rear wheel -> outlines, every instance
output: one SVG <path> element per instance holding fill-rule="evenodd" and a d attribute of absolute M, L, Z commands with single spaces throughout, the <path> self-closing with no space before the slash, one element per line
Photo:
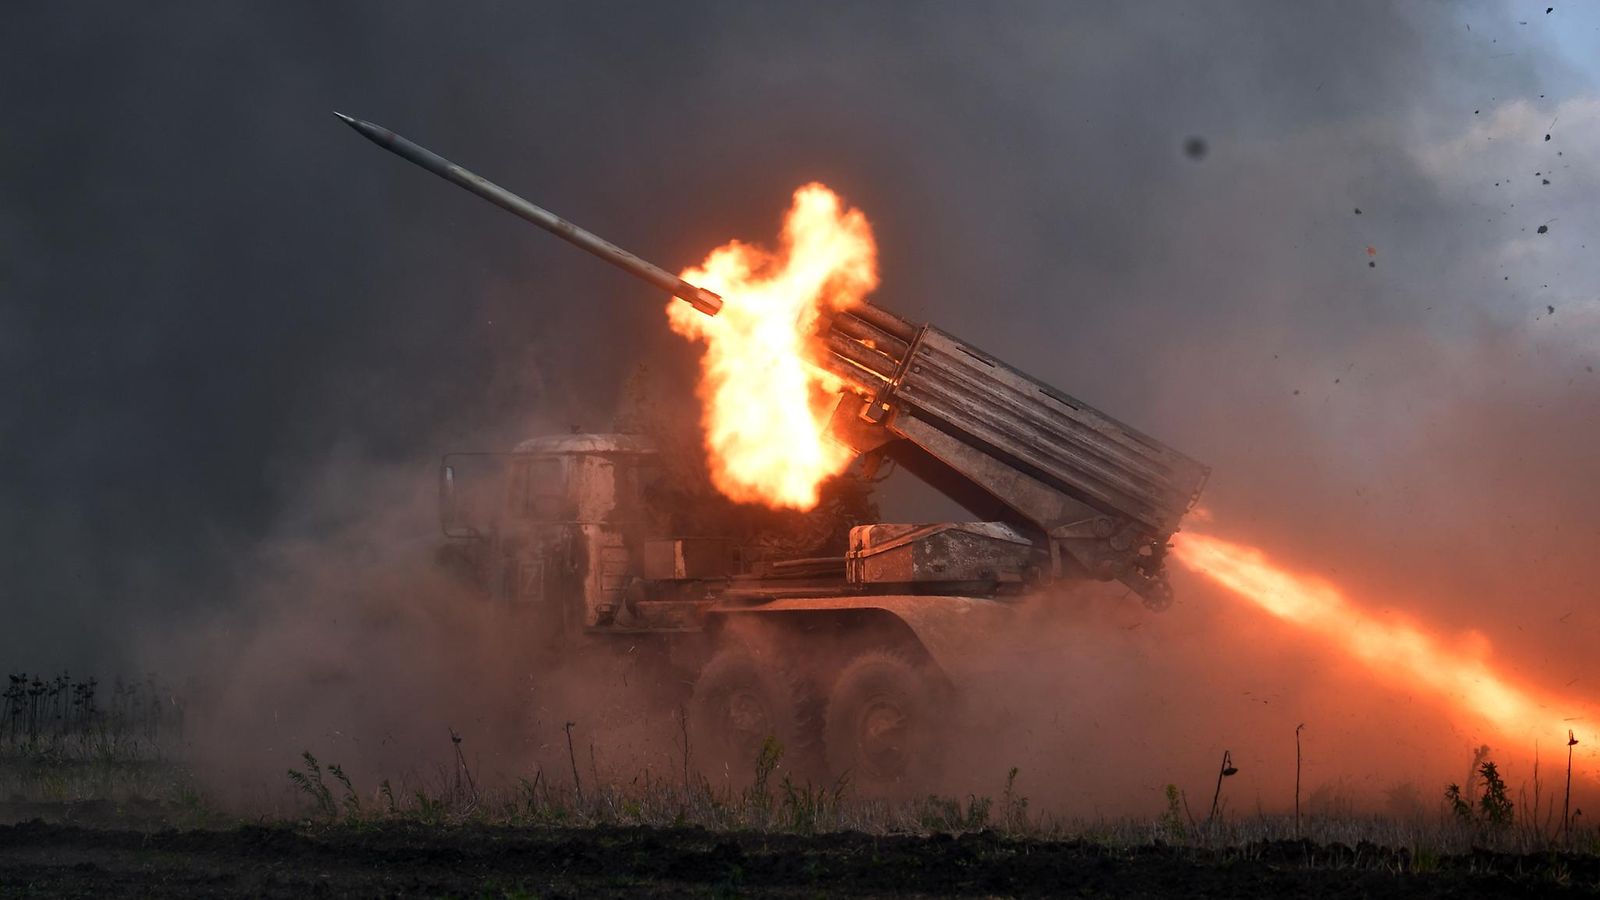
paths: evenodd
<path fill-rule="evenodd" d="M 903 657 L 889 652 L 875 651 L 858 656 L 838 675 L 827 705 L 824 738 L 829 768 L 836 777 L 847 777 L 861 795 L 889 799 L 903 798 L 931 788 L 942 761 L 940 692 L 926 672 Z"/>
<path fill-rule="evenodd" d="M 718 653 L 705 666 L 695 684 L 688 711 L 690 754 L 694 765 L 709 778 L 738 785 L 749 785 L 755 777 L 767 739 L 773 738 L 782 752 L 768 776 L 775 780 L 807 768 L 818 726 L 813 702 L 803 682 L 745 648 L 729 648 Z"/>

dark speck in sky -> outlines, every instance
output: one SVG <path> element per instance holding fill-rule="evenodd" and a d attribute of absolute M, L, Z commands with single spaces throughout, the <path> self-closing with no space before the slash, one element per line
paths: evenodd
<path fill-rule="evenodd" d="M 1542 225 L 1537 228 L 1537 234 L 1544 234 L 1548 232 L 1548 225 Z"/>
<path fill-rule="evenodd" d="M 1184 142 L 1183 147 L 1183 151 L 1189 158 L 1197 161 L 1203 159 L 1206 155 L 1208 151 L 1208 145 L 1205 139 L 1199 136 L 1190 136 Z"/>

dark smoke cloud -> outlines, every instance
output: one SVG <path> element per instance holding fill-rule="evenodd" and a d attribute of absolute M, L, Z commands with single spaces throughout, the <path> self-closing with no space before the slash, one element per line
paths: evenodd
<path fill-rule="evenodd" d="M 364 531 L 427 546 L 428 510 L 395 493 L 446 448 L 501 446 L 540 428 L 606 424 L 617 389 L 641 357 L 680 373 L 688 352 L 665 332 L 655 294 L 365 144 L 331 119 L 335 107 L 386 124 L 672 268 L 732 236 L 770 236 L 792 187 L 821 178 L 870 215 L 881 243 L 885 305 L 937 322 L 1212 463 L 1218 525 L 1393 603 L 1487 632 L 1533 676 L 1565 682 L 1591 617 L 1582 559 L 1597 527 L 1587 452 L 1594 444 L 1595 269 L 1585 243 L 1596 223 L 1594 84 L 1549 50 L 1552 23 L 1522 27 L 1501 4 L 1010 4 L 542 4 L 448 11 L 427 3 L 370 3 L 147 8 L 85 3 L 11 12 L 0 50 L 0 369 L 8 387 L 0 397 L 0 659 L 22 666 L 132 664 L 128 633 L 262 603 L 264 546 L 319 545 L 318 572 Z M 1188 583 L 1182 614 L 1219 628 L 1231 601 Z M 1578 624 L 1531 629 L 1530 604 L 1545 622 L 1575 608 Z M 1198 134 L 1209 150 L 1196 160 L 1183 147 Z"/>

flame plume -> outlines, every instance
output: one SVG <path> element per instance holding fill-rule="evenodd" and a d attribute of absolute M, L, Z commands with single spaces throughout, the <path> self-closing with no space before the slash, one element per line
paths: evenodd
<path fill-rule="evenodd" d="M 725 303 L 719 315 L 711 318 L 676 300 L 667 305 L 668 321 L 675 332 L 704 344 L 699 392 L 713 484 L 735 501 L 806 510 L 816 506 L 820 483 L 848 467 L 854 453 L 824 436 L 829 397 L 840 389 L 837 379 L 804 362 L 821 314 L 855 307 L 877 286 L 876 249 L 870 224 L 859 210 L 845 207 L 838 195 L 819 183 L 799 187 L 784 221 L 779 248 L 772 251 L 735 240 L 711 252 L 701 265 L 681 272 L 681 278 L 721 294 Z"/>
<path fill-rule="evenodd" d="M 1488 658 L 1488 642 L 1477 635 L 1464 646 L 1454 646 L 1415 623 L 1386 621 L 1355 605 L 1330 583 L 1278 567 L 1259 549 L 1188 531 L 1174 537 L 1173 553 L 1184 565 L 1203 574 L 1277 618 L 1302 627 L 1364 665 L 1383 681 L 1433 694 L 1457 712 L 1479 718 L 1510 743 L 1523 746 L 1567 732 L 1570 716 L 1586 704 L 1539 693 L 1498 673 Z"/>

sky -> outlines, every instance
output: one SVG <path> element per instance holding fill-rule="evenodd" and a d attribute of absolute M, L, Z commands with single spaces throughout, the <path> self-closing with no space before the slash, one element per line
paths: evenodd
<path fill-rule="evenodd" d="M 1587 475 L 1596 428 L 1600 266 L 1588 244 L 1600 215 L 1600 13 L 1588 6 L 1515 3 L 1143 4 L 481 4 L 448 14 L 428 3 L 364 3 L 132 8 L 116 3 L 61 3 L 14 14 L 0 49 L 0 373 L 0 662 L 19 670 L 132 666 L 130 635 L 160 634 L 191 616 L 246 603 L 265 547 L 362 531 L 366 518 L 411 506 L 391 485 L 430 489 L 437 456 L 452 449 L 498 449 L 539 430 L 606 427 L 619 388 L 644 360 L 670 380 L 692 357 L 667 329 L 654 292 L 361 141 L 329 114 L 336 109 L 384 124 L 673 270 L 729 239 L 770 240 L 793 188 L 819 178 L 869 215 L 882 249 L 880 302 L 916 320 L 931 320 L 1214 466 L 1208 502 L 1235 536 L 1267 542 L 1310 570 L 1343 573 L 1422 612 L 1448 615 L 1464 585 L 1481 590 L 1485 622 L 1510 624 L 1517 585 L 1565 605 L 1588 590 L 1577 558 L 1600 530 Z M 1600 621 L 1581 616 L 1550 640 L 1561 651 Z M 417 513 L 407 532 L 424 548 L 436 525 Z"/>

